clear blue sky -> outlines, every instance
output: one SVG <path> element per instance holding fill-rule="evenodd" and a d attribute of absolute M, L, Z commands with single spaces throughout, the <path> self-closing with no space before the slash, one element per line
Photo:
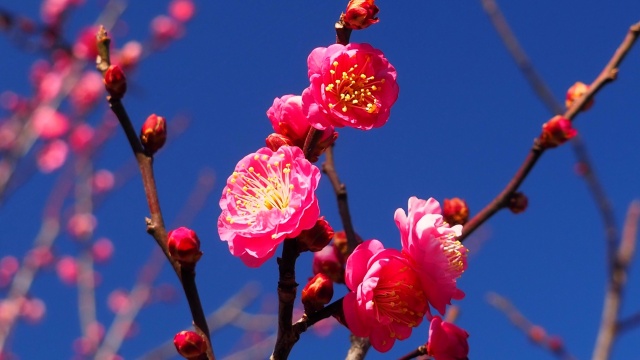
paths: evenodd
<path fill-rule="evenodd" d="M 474 214 L 500 191 L 525 157 L 532 141 L 549 115 L 514 65 L 477 1 L 380 1 L 380 23 L 364 31 L 354 32 L 351 42 L 368 42 L 383 51 L 397 70 L 400 94 L 386 126 L 368 132 L 343 128 L 336 147 L 336 166 L 348 189 L 354 225 L 363 238 L 378 238 L 388 247 L 401 247 L 392 214 L 413 195 L 423 198 L 464 197 Z M 206 313 L 212 311 L 250 280 L 258 280 L 266 297 L 275 293 L 277 270 L 274 259 L 258 269 L 249 269 L 231 255 L 217 234 L 218 200 L 225 180 L 239 159 L 262 146 L 271 129 L 265 113 L 275 97 L 300 93 L 308 85 L 306 59 L 313 48 L 334 43 L 333 25 L 347 1 L 197 1 L 198 11 L 184 38 L 144 61 L 130 79 L 130 91 L 124 103 L 137 126 L 152 112 L 171 118 L 186 112 L 192 119 L 189 129 L 156 157 L 156 174 L 163 210 L 170 225 L 204 167 L 215 170 L 217 187 L 192 226 L 200 234 L 204 255 L 198 267 L 197 279 Z M 487 291 L 495 291 L 511 299 L 528 318 L 564 338 L 568 350 L 582 360 L 590 357 L 600 319 L 605 277 L 604 230 L 583 180 L 574 173 L 574 154 L 568 146 L 547 152 L 522 187 L 531 204 L 524 214 L 499 213 L 476 233 L 485 240 L 480 250 L 472 252 L 469 267 L 459 282 L 468 297 L 456 303 L 462 308 L 458 323 L 470 333 L 470 359 L 545 359 L 553 356 L 535 347 L 484 299 Z M 559 100 L 576 80 L 593 81 L 633 23 L 640 20 L 640 1 L 567 0 L 561 1 L 542 0 L 533 2 L 502 1 L 500 5 L 534 64 Z M 598 95 L 595 107 L 576 121 L 621 225 L 629 202 L 640 197 L 639 122 L 640 49 L 636 46 L 621 67 L 619 79 Z M 139 265 L 156 244 L 144 232 L 145 201 L 139 179 L 134 179 L 99 208 L 96 235 L 112 238 L 117 248 L 112 263 L 98 267 L 103 280 L 98 292 L 98 318 L 108 325 L 112 319 L 104 298 L 115 288 L 131 288 Z M 18 325 L 11 349 L 22 359 L 72 357 L 71 341 L 79 335 L 75 289 L 61 284 L 53 272 L 44 273 L 36 281 L 32 294 L 47 301 L 47 316 L 39 326 Z M 37 231 L 41 207 L 56 176 L 40 176 L 25 184 L 0 210 L 0 254 L 23 255 Z M 120 353 L 129 360 L 169 338 L 190 324 L 185 300 L 172 304 L 151 304 L 139 317 L 139 335 L 124 344 Z M 22 53 L 0 35 L 0 89 L 29 94 L 26 72 L 36 56 Z M 348 347 L 348 331 L 339 328 L 330 337 L 319 339 L 311 333 L 303 335 L 290 358 L 343 359 Z M 149 20 L 166 9 L 166 2 L 132 2 L 122 16 L 129 32 L 116 30 L 116 43 L 146 38 Z M 132 156 L 121 132 L 95 160 L 96 168 L 115 169 Z M 425 342 L 428 329 L 424 325 L 385 355 L 371 351 L 369 359 L 396 358 Z M 329 183 L 323 178 L 319 192 L 321 212 L 336 228 L 340 228 L 335 200 Z M 213 335 L 214 350 L 221 357 L 247 344 L 238 345 L 238 330 L 227 330 Z M 613 359 L 631 359 L 637 356 L 637 330 L 621 335 L 614 349 Z M 74 38 L 79 28 L 95 19 L 99 9 L 93 1 L 72 15 L 67 37 Z M 623 314 L 639 312 L 638 266 L 632 268 Z M 1 1 L 0 7 L 37 16 L 36 2 Z M 303 254 L 298 263 L 299 283 L 310 275 L 310 255 Z M 61 237 L 56 246 L 57 254 L 75 253 L 76 245 Z M 167 267 L 158 283 L 178 284 Z"/>

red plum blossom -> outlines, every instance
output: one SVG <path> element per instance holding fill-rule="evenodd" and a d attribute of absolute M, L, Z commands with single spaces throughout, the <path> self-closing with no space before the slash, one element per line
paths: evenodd
<path fill-rule="evenodd" d="M 218 231 L 222 240 L 227 241 L 231 253 L 241 259 L 247 266 L 258 267 L 273 255 L 278 245 L 287 238 L 295 238 L 303 231 L 314 226 L 319 215 L 318 201 L 315 193 L 320 177 L 320 170 L 306 159 L 301 149 L 293 146 L 282 146 L 275 152 L 266 147 L 246 156 L 237 164 L 233 173 L 228 179 L 219 203 L 222 210 L 218 220 Z"/>
<path fill-rule="evenodd" d="M 420 325 L 428 308 L 426 295 L 421 286 L 419 274 L 414 271 L 410 263 L 400 251 L 393 249 L 385 249 L 381 242 L 375 239 L 366 241 L 358 246 L 347 260 L 345 274 L 345 283 L 351 291 L 344 297 L 343 304 L 344 315 L 348 326 L 354 335 L 362 337 L 369 337 L 372 347 L 381 352 L 385 352 L 391 349 L 396 339 L 403 340 L 411 336 L 412 328 Z"/>
<path fill-rule="evenodd" d="M 395 211 L 395 221 L 400 231 L 402 246 L 402 251 L 409 260 L 412 266 L 420 276 L 422 287 L 426 293 L 429 304 L 443 315 L 447 305 L 451 303 L 451 299 L 463 299 L 464 293 L 457 288 L 456 280 L 467 269 L 467 250 L 457 239 L 463 229 L 461 225 L 450 226 L 444 222 L 439 203 L 434 199 L 423 200 L 416 197 L 410 197 L 408 204 L 408 216 L 402 208 Z"/>
<path fill-rule="evenodd" d="M 325 128 L 329 126 L 342 127 L 347 126 L 365 130 L 379 127 L 385 124 L 389 117 L 391 107 L 397 99 L 399 90 L 396 80 L 397 74 L 395 69 L 389 62 L 381 51 L 365 43 L 360 44 L 352 43 L 347 45 L 335 44 L 326 48 L 322 47 L 314 49 L 308 57 L 308 74 L 310 81 L 310 86 L 302 93 L 302 105 L 304 113 L 315 128 Z"/>

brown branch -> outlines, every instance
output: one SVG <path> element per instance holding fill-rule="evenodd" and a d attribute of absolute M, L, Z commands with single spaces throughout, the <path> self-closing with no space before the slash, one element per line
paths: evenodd
<path fill-rule="evenodd" d="M 148 301 L 150 293 L 152 289 L 153 283 L 161 271 L 164 264 L 164 255 L 159 248 L 154 248 L 149 258 L 139 272 L 137 281 L 129 294 L 129 304 L 126 311 L 117 313 L 114 319 L 109 327 L 95 356 L 98 359 L 107 358 L 117 353 L 127 333 L 144 304 Z M 184 226 L 188 226 L 203 207 L 208 196 L 213 189 L 214 181 L 214 176 L 210 170 L 203 170 L 200 175 L 197 184 L 194 188 L 189 197 L 178 214 L 174 223 Z M 173 356 L 175 352 L 175 347 L 172 341 L 169 342 L 169 350 Z"/>
<path fill-rule="evenodd" d="M 295 278 L 295 263 L 299 253 L 297 249 L 297 239 L 285 239 L 283 246 L 282 257 L 278 259 L 279 270 L 278 293 L 279 304 L 278 315 L 278 326 L 277 339 L 271 359 L 276 360 L 287 359 L 292 348 L 299 338 L 299 334 L 293 333 L 292 316 L 298 283 L 297 285 Z"/>
<path fill-rule="evenodd" d="M 255 283 L 248 283 L 234 295 L 229 298 L 217 309 L 211 314 L 207 318 L 212 333 L 229 324 L 248 331 L 252 330 L 265 331 L 272 328 L 272 324 L 271 320 L 275 319 L 275 315 L 255 315 L 247 314 L 244 310 L 255 301 L 259 294 L 259 284 Z M 175 347 L 172 340 L 167 342 L 155 348 L 150 350 L 138 358 L 142 360 L 157 360 L 175 358 Z M 275 334 L 268 346 L 271 347 L 275 341 Z M 261 324 L 256 326 L 259 321 Z"/>
<path fill-rule="evenodd" d="M 518 40 L 501 11 L 495 0 L 482 0 L 483 6 L 497 32 L 511 56 L 538 97 L 544 104 L 552 115 L 559 114 L 564 111 L 564 107 L 558 102 L 545 82 L 538 73 L 524 50 L 520 45 Z M 573 152 L 577 160 L 586 170 L 583 177 L 599 211 L 605 228 L 605 235 L 607 246 L 607 259 L 611 265 L 615 255 L 615 244 L 618 238 L 617 225 L 611 204 L 596 174 L 585 145 L 578 135 L 571 140 Z"/>
<path fill-rule="evenodd" d="M 398 360 L 410 360 L 420 356 L 425 355 L 427 354 L 427 350 L 426 346 L 422 345 L 417 348 L 411 352 L 399 358 Z"/>
<path fill-rule="evenodd" d="M 512 179 L 496 198 L 495 198 L 467 223 L 459 240 L 462 241 L 472 233 L 483 223 L 498 211 L 506 206 L 510 197 L 519 187 L 538 160 L 544 152 L 537 142 L 535 141 L 529 153 L 520 167 Z M 635 42 L 640 32 L 640 22 L 631 26 L 625 38 L 612 57 L 599 75 L 591 84 L 587 92 L 580 98 L 575 101 L 570 108 L 565 111 L 563 117 L 573 121 L 585 103 L 589 100 L 607 84 L 616 78 L 618 71 L 618 67 Z"/>
<path fill-rule="evenodd" d="M 341 183 L 335 168 L 333 150 L 333 145 L 325 150 L 325 160 L 322 165 L 322 170 L 324 174 L 326 174 L 333 188 L 336 195 L 339 212 L 347 240 L 348 248 L 348 254 L 350 254 L 360 242 L 355 232 L 351 219 L 349 208 L 347 192 L 345 183 Z"/>
<path fill-rule="evenodd" d="M 293 325 L 293 329 L 294 333 L 299 335 L 318 322 L 331 316 L 337 313 L 342 309 L 343 303 L 343 298 L 341 298 L 321 309 L 310 314 L 306 314 Z"/>
<path fill-rule="evenodd" d="M 347 354 L 346 360 L 359 360 L 364 359 L 371 345 L 368 338 L 358 337 L 352 334 L 350 338 L 351 345 Z"/>
<path fill-rule="evenodd" d="M 164 223 L 159 202 L 153 169 L 153 156 L 145 152 L 129 117 L 121 101 L 113 97 L 107 97 L 109 105 L 121 124 L 138 164 L 142 177 L 143 184 L 151 217 L 146 219 L 148 232 L 160 247 L 171 264 L 181 283 L 190 308 L 195 328 L 207 341 L 207 357 L 211 360 L 215 359 L 210 339 L 210 335 L 204 312 L 201 305 L 195 282 L 195 269 L 182 268 L 178 262 L 172 259 L 168 251 L 167 242 L 167 233 Z M 96 63 L 96 68 L 104 75 L 110 64 L 110 57 L 109 50 L 110 40 L 104 27 L 100 27 L 97 36 L 98 57 Z"/>
<path fill-rule="evenodd" d="M 640 325 L 640 312 L 636 312 L 636 313 L 618 321 L 616 328 L 617 333 L 622 333 L 622 332 L 630 330 Z"/>
<path fill-rule="evenodd" d="M 613 344 L 615 340 L 618 328 L 618 318 L 621 306 L 623 293 L 627 278 L 627 271 L 635 251 L 638 228 L 638 222 L 640 219 L 640 202 L 632 202 L 628 210 L 623 230 L 621 241 L 616 254 L 612 269 L 604 302 L 601 322 L 592 358 L 594 360 L 605 360 L 609 358 Z"/>

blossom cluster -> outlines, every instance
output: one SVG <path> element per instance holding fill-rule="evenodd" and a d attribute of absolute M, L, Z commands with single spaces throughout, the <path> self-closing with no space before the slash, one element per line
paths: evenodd
<path fill-rule="evenodd" d="M 439 203 L 433 198 L 426 200 L 410 197 L 407 214 L 403 209 L 398 209 L 395 214 L 395 221 L 400 233 L 402 250 L 385 249 L 381 242 L 374 239 L 366 241 L 358 246 L 347 260 L 345 271 L 345 282 L 351 292 L 345 296 L 343 304 L 346 323 L 356 336 L 369 337 L 372 345 L 377 350 L 383 352 L 390 350 L 396 340 L 403 340 L 409 337 L 413 328 L 419 325 L 426 316 L 432 322 L 439 318 L 432 316 L 431 307 L 443 315 L 452 299 L 462 299 L 464 294 L 457 286 L 456 281 L 467 268 L 467 250 L 457 239 L 462 229 L 461 225 L 449 226 L 443 219 Z M 460 346 L 466 346 L 466 336 L 464 341 L 460 341 Z M 442 335 L 440 339 L 449 339 Z"/>
<path fill-rule="evenodd" d="M 266 146 L 247 156 L 238 163 L 233 174 L 229 177 L 220 202 L 222 212 L 218 219 L 218 228 L 221 239 L 228 242 L 230 252 L 241 259 L 248 266 L 257 267 L 273 256 L 279 244 L 285 240 L 295 238 L 316 225 L 319 214 L 319 206 L 315 193 L 320 177 L 320 170 L 314 164 L 323 152 L 337 140 L 335 128 L 346 126 L 366 130 L 382 126 L 388 120 L 391 107 L 399 96 L 395 68 L 391 65 L 382 52 L 368 44 L 335 45 L 313 49 L 307 60 L 310 85 L 299 95 L 285 95 L 276 99 L 266 113 L 275 132 L 266 138 Z M 326 244 L 300 247 L 313 251 L 320 251 Z M 327 238 L 316 233 L 315 237 L 322 239 Z"/>
<path fill-rule="evenodd" d="M 400 231 L 402 250 L 386 249 L 378 239 L 361 242 L 350 255 L 344 232 L 335 232 L 321 216 L 316 191 L 320 177 L 320 170 L 313 164 L 337 139 L 336 128 L 348 127 L 365 130 L 381 127 L 388 121 L 391 108 L 398 96 L 397 73 L 381 51 L 368 44 L 347 44 L 338 44 L 314 49 L 307 59 L 309 86 L 299 95 L 289 94 L 275 99 L 266 114 L 275 132 L 266 137 L 266 146 L 244 157 L 228 178 L 219 204 L 222 210 L 217 222 L 220 238 L 228 243 L 230 252 L 250 267 L 259 267 L 274 255 L 280 243 L 288 239 L 296 239 L 298 252 L 314 251 L 314 276 L 302 291 L 302 301 L 306 312 L 316 312 L 330 302 L 333 295 L 333 283 L 344 283 L 350 291 L 343 299 L 344 322 L 354 335 L 369 338 L 373 347 L 380 352 L 389 351 L 396 340 L 406 339 L 425 317 L 431 322 L 429 354 L 437 359 L 449 359 L 454 354 L 466 357 L 468 350 L 465 331 L 432 315 L 432 309 L 443 315 L 451 300 L 465 297 L 455 281 L 467 268 L 467 250 L 456 238 L 461 235 L 462 226 L 445 222 L 438 202 L 434 199 L 424 200 L 413 197 L 409 200 L 408 214 L 402 209 L 396 210 L 395 221 Z M 343 19 L 346 25 L 356 29 L 375 23 L 377 10 L 372 1 L 352 1 Z"/>

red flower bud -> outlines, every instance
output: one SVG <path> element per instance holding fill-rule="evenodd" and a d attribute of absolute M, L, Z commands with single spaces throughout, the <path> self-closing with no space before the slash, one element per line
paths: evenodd
<path fill-rule="evenodd" d="M 567 108 L 570 108 L 573 103 L 584 95 L 588 90 L 589 86 L 581 82 L 577 82 L 569 88 L 567 92 L 566 97 L 565 104 Z M 581 110 L 585 111 L 589 109 L 593 106 L 594 102 L 594 98 L 592 98 L 584 104 Z"/>
<path fill-rule="evenodd" d="M 536 325 L 532 325 L 529 329 L 528 331 L 528 335 L 531 340 L 536 343 L 541 343 L 545 340 L 546 336 L 546 332 L 544 328 L 540 326 Z"/>
<path fill-rule="evenodd" d="M 292 140 L 288 137 L 287 136 L 276 133 L 271 133 L 266 139 L 266 146 L 273 151 L 277 151 L 280 147 L 285 145 L 292 146 L 293 144 Z"/>
<path fill-rule="evenodd" d="M 463 225 L 467 222 L 469 215 L 469 211 L 467 203 L 462 199 L 456 197 L 451 199 L 444 199 L 443 212 L 442 212 L 444 220 L 452 226 L 455 225 Z"/>
<path fill-rule="evenodd" d="M 153 154 L 159 150 L 165 143 L 167 135 L 166 123 L 165 118 L 152 113 L 146 120 L 142 126 L 140 135 L 140 139 L 146 151 Z"/>
<path fill-rule="evenodd" d="M 379 20 L 376 16 L 379 11 L 378 7 L 374 4 L 375 0 L 350 0 L 345 13 L 342 18 L 347 28 L 356 29 L 363 29 L 368 27 L 373 24 L 377 23 Z"/>
<path fill-rule="evenodd" d="M 200 335 L 195 332 L 191 331 L 181 331 L 174 336 L 174 344 L 178 353 L 182 356 L 187 359 L 197 359 L 202 356 L 206 354 L 207 348 L 206 342 L 204 338 Z"/>
<path fill-rule="evenodd" d="M 127 84 L 125 75 L 121 68 L 117 65 L 111 65 L 106 71 L 104 75 L 104 81 L 106 89 L 109 93 L 112 98 L 117 99 L 121 99 L 126 92 L 127 88 Z"/>
<path fill-rule="evenodd" d="M 301 300 L 304 306 L 305 312 L 308 313 L 316 311 L 321 309 L 330 302 L 333 296 L 333 283 L 327 275 L 319 273 L 309 280 L 307 284 L 301 292 Z"/>
<path fill-rule="evenodd" d="M 345 261 L 342 259 L 342 255 L 339 253 L 338 249 L 331 245 L 329 245 L 320 251 L 314 253 L 312 264 L 312 268 L 314 275 L 321 273 L 326 275 L 337 283 L 344 283 L 344 265 Z"/>
<path fill-rule="evenodd" d="M 564 350 L 564 346 L 563 342 L 561 338 L 557 336 L 550 336 L 547 342 L 547 346 L 548 346 L 550 350 L 556 353 L 562 353 Z"/>
<path fill-rule="evenodd" d="M 168 241 L 167 245 L 171 257 L 179 262 L 184 266 L 187 265 L 194 266 L 202 255 L 200 248 L 200 242 L 195 231 L 185 227 L 180 227 L 180 228 L 173 230 L 168 233 Z"/>
<path fill-rule="evenodd" d="M 557 115 L 542 126 L 542 132 L 539 138 L 539 145 L 543 148 L 551 148 L 559 146 L 577 135 L 577 131 L 572 126 L 571 121 L 559 115 Z"/>
<path fill-rule="evenodd" d="M 528 205 L 528 200 L 527 196 L 520 192 L 517 192 L 513 194 L 509 200 L 508 208 L 512 213 L 517 214 L 522 212 L 525 211 Z"/>
<path fill-rule="evenodd" d="M 334 231 L 324 217 L 320 217 L 312 228 L 307 230 L 302 231 L 298 238 L 298 250 L 301 252 L 305 251 L 318 252 L 328 245 L 334 235 Z"/>
<path fill-rule="evenodd" d="M 348 240 L 345 231 L 339 231 L 334 233 L 333 245 L 341 256 L 340 257 L 343 265 L 345 264 L 347 259 L 351 253 L 348 246 Z M 362 238 L 356 233 L 355 236 L 357 244 L 359 244 L 363 242 Z M 350 250 L 353 251 L 353 249 Z"/>

